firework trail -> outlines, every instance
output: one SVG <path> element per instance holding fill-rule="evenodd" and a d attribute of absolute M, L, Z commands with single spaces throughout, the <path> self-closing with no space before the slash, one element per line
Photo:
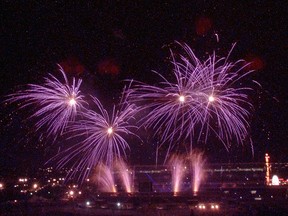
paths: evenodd
<path fill-rule="evenodd" d="M 193 192 L 196 193 L 199 191 L 199 188 L 202 182 L 205 178 L 204 168 L 206 161 L 203 152 L 197 151 L 193 152 L 191 152 L 189 156 L 188 154 L 188 159 L 190 162 L 191 169 L 193 174 L 191 179 L 194 179 L 192 180 L 193 186 Z"/>
<path fill-rule="evenodd" d="M 69 122 L 74 120 L 76 116 L 78 110 L 83 107 L 82 105 L 84 102 L 83 97 L 79 89 L 83 80 L 73 78 L 72 84 L 69 84 L 68 80 L 63 70 L 59 65 L 59 69 L 64 79 L 64 83 L 51 74 L 49 74 L 49 77 L 44 78 L 45 81 L 43 85 L 33 84 L 28 84 L 27 89 L 19 91 L 13 94 L 8 95 L 6 102 L 11 103 L 19 103 L 19 109 L 23 109 L 27 107 L 34 107 L 35 112 L 28 118 L 32 119 L 36 119 L 35 128 L 36 126 L 36 131 L 40 130 L 41 128 L 45 128 L 48 137 L 54 137 L 54 141 L 59 134 L 62 134 Z"/>
<path fill-rule="evenodd" d="M 71 171 L 68 175 L 68 179 L 73 178 L 77 176 L 79 182 L 83 182 L 87 177 L 94 166 L 100 162 L 109 167 L 112 167 L 114 161 L 122 157 L 126 157 L 125 150 L 130 149 L 128 143 L 124 138 L 125 135 L 133 135 L 137 137 L 138 136 L 131 131 L 137 127 L 130 124 L 130 120 L 133 120 L 135 111 L 134 105 L 128 103 L 123 99 L 120 107 L 117 111 L 114 105 L 111 117 L 98 99 L 92 96 L 93 101 L 97 108 L 97 112 L 92 110 L 84 110 L 82 114 L 83 118 L 71 126 L 70 131 L 73 135 L 70 137 L 80 139 L 82 140 L 75 145 L 73 145 L 56 155 L 52 160 L 56 159 L 58 164 L 57 168 L 61 168 L 71 165 Z"/>
<path fill-rule="evenodd" d="M 124 187 L 126 192 L 128 193 L 132 193 L 133 192 L 132 188 L 133 188 L 132 172 L 129 169 L 127 165 L 124 161 L 124 160 L 120 158 L 115 161 L 115 167 Z"/>
<path fill-rule="evenodd" d="M 115 193 L 117 192 L 115 185 L 115 180 L 110 167 L 107 166 L 101 163 L 97 165 L 95 169 L 95 173 L 92 177 L 92 181 L 98 184 L 100 191 L 104 192 Z"/>
<path fill-rule="evenodd" d="M 163 80 L 156 86 L 136 81 L 128 91 L 130 103 L 135 103 L 138 107 L 138 111 L 147 114 L 139 121 L 141 126 L 153 129 L 155 135 L 159 135 L 161 146 L 165 143 L 169 145 L 167 155 L 173 146 L 182 141 L 186 140 L 191 144 L 190 148 L 192 149 L 193 140 L 199 142 L 204 140 L 206 142 L 210 134 L 214 134 L 223 143 L 227 150 L 231 145 L 232 141 L 242 144 L 248 135 L 248 120 L 253 106 L 248 100 L 248 92 L 253 89 L 243 86 L 242 79 L 252 72 L 243 69 L 248 65 L 242 60 L 232 63 L 227 61 L 234 45 L 226 58 L 217 59 L 215 53 L 210 56 L 206 61 L 202 62 L 196 57 L 189 46 L 180 44 L 184 51 L 184 55 L 180 55 L 174 54 L 171 50 L 174 80 L 170 81 L 158 72 L 154 72 Z"/>
<path fill-rule="evenodd" d="M 172 189 L 175 195 L 179 192 L 181 191 L 181 186 L 182 182 L 185 172 L 185 168 L 184 159 L 182 156 L 178 155 L 172 155 L 169 160 L 168 163 L 171 167 L 172 183 Z"/>

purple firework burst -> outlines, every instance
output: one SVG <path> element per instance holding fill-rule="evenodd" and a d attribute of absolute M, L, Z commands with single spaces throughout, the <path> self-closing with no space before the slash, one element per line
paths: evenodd
<path fill-rule="evenodd" d="M 253 88 L 243 86 L 242 79 L 252 72 L 243 69 L 249 65 L 242 60 L 235 62 L 228 62 L 228 58 L 230 54 L 225 58 L 217 59 L 215 53 L 210 56 L 206 61 L 202 62 L 197 58 L 189 46 L 185 44 L 181 46 L 184 51 L 184 55 L 177 55 L 172 52 L 172 62 L 175 81 L 170 81 L 158 72 L 154 72 L 163 80 L 156 86 L 136 81 L 133 86 L 128 90 L 130 103 L 137 104 L 139 112 L 147 112 L 140 121 L 141 126 L 153 129 L 155 134 L 160 135 L 160 144 L 169 143 L 168 154 L 172 147 L 181 141 L 189 141 L 192 149 L 192 142 L 201 140 L 206 142 L 209 134 L 217 135 L 228 151 L 232 141 L 242 144 L 248 133 L 248 121 L 250 112 L 253 107 L 248 98 L 248 93 Z"/>
<path fill-rule="evenodd" d="M 109 167 L 111 166 L 115 160 L 126 156 L 125 150 L 129 149 L 129 145 L 124 136 L 127 135 L 135 135 L 132 131 L 132 129 L 137 127 L 129 123 L 134 117 L 135 109 L 134 105 L 126 103 L 126 101 L 122 102 L 120 108 L 116 110 L 114 105 L 111 117 L 98 99 L 92 96 L 95 106 L 96 104 L 97 111 L 89 110 L 84 110 L 82 114 L 83 118 L 71 126 L 70 132 L 77 135 L 73 135 L 70 137 L 82 139 L 79 143 L 68 148 L 54 157 L 58 162 L 58 168 L 62 168 L 70 165 L 72 171 L 68 174 L 68 178 L 73 178 L 77 176 L 79 181 L 82 182 L 90 173 L 92 168 L 94 168 L 98 163 L 102 163 Z"/>
<path fill-rule="evenodd" d="M 56 139 L 57 135 L 61 134 L 64 130 L 69 122 L 74 120 L 78 110 L 82 108 L 82 104 L 84 103 L 83 97 L 79 89 L 83 80 L 73 78 L 72 84 L 69 84 L 68 80 L 63 70 L 59 65 L 60 69 L 59 70 L 64 78 L 64 82 L 62 82 L 50 73 L 48 77 L 44 78 L 45 80 L 44 85 L 32 84 L 28 84 L 27 89 L 19 91 L 13 94 L 8 95 L 8 99 L 6 101 L 10 103 L 19 103 L 19 109 L 34 106 L 36 111 L 28 118 L 36 119 L 36 131 L 44 127 L 46 128 L 48 138 L 50 135 Z"/>

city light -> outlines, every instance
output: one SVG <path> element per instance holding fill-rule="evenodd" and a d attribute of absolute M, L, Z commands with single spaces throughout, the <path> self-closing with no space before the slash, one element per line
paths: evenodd
<path fill-rule="evenodd" d="M 0 183 L 0 190 L 4 189 L 4 184 L 2 183 Z"/>
<path fill-rule="evenodd" d="M 266 173 L 265 177 L 266 179 L 266 185 L 269 185 L 270 183 L 270 173 L 271 169 L 270 160 L 270 155 L 269 157 L 268 153 L 265 154 L 265 159 Z"/>
<path fill-rule="evenodd" d="M 203 204 L 200 204 L 199 207 L 199 209 L 205 209 L 207 207 Z"/>
<path fill-rule="evenodd" d="M 204 204 L 200 204 L 199 203 L 198 208 L 202 210 L 206 210 L 206 206 L 210 206 L 211 211 L 212 210 L 216 210 L 214 211 L 219 210 L 220 206 L 218 204 L 212 203 L 208 204 L 210 203 L 206 204 L 208 203 Z M 207 207 L 207 211 L 209 211 L 209 207 Z"/>
<path fill-rule="evenodd" d="M 19 178 L 19 180 L 17 181 L 22 182 L 27 182 L 29 180 L 26 178 Z"/>
<path fill-rule="evenodd" d="M 212 204 L 211 207 L 211 209 L 219 209 L 219 205 L 215 204 Z"/>
<path fill-rule="evenodd" d="M 273 175 L 272 180 L 272 185 L 275 186 L 279 186 L 280 184 L 280 183 L 279 179 L 277 175 Z"/>

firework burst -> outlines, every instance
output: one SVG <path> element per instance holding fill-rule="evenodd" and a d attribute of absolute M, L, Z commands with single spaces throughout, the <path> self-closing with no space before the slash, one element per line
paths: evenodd
<path fill-rule="evenodd" d="M 206 61 L 202 62 L 196 57 L 191 49 L 187 44 L 181 45 L 185 55 L 177 55 L 172 52 L 172 63 L 173 67 L 174 81 L 170 81 L 158 72 L 154 72 L 163 80 L 156 86 L 136 81 L 129 91 L 129 102 L 137 104 L 139 112 L 145 112 L 147 113 L 140 121 L 140 125 L 154 130 L 155 135 L 159 135 L 161 145 L 165 143 L 169 143 L 168 154 L 172 147 L 181 141 L 188 140 L 192 146 L 193 141 L 207 141 L 208 135 L 215 134 L 228 150 L 232 142 L 242 143 L 248 134 L 248 121 L 252 105 L 248 99 L 248 92 L 253 89 L 243 86 L 241 80 L 252 72 L 243 69 L 248 65 L 242 60 L 232 63 L 228 61 L 229 54 L 227 58 L 223 58 L 217 59 L 215 53 L 210 56 Z"/>
<path fill-rule="evenodd" d="M 56 139 L 57 135 L 62 134 L 64 130 L 67 126 L 69 122 L 74 120 L 76 116 L 78 110 L 83 107 L 82 105 L 84 102 L 83 97 L 79 89 L 83 80 L 73 78 L 72 84 L 69 84 L 67 77 L 62 69 L 59 65 L 60 69 L 59 70 L 63 76 L 64 82 L 61 81 L 51 74 L 49 74 L 49 77 L 44 78 L 45 81 L 43 85 L 33 84 L 28 84 L 27 89 L 19 91 L 13 94 L 8 95 L 6 102 L 11 103 L 16 103 L 19 105 L 19 109 L 23 109 L 27 107 L 34 107 L 35 112 L 28 118 L 36 119 L 35 126 L 37 130 L 44 128 L 47 132 L 47 136 Z"/>
<path fill-rule="evenodd" d="M 125 101 L 120 103 L 121 105 L 117 111 L 114 105 L 111 117 L 97 98 L 92 97 L 94 104 L 96 105 L 97 111 L 91 110 L 84 110 L 82 114 L 83 118 L 71 126 L 70 131 L 74 135 L 70 136 L 74 138 L 83 139 L 77 144 L 71 146 L 52 158 L 58 160 L 58 168 L 61 168 L 72 163 L 72 172 L 68 175 L 72 178 L 78 175 L 78 180 L 82 181 L 89 175 L 92 168 L 100 162 L 106 166 L 111 167 L 114 161 L 122 157 L 126 157 L 126 150 L 129 149 L 129 145 L 123 136 L 128 135 L 132 135 L 136 136 L 132 131 L 132 129 L 137 127 L 129 123 L 134 117 L 135 109 L 134 105 L 129 104 Z"/>

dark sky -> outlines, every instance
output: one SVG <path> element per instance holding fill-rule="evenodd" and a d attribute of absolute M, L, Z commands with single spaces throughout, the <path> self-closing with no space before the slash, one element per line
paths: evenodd
<path fill-rule="evenodd" d="M 95 95 L 101 99 L 106 106 L 116 102 L 124 85 L 123 80 L 132 78 L 154 84 L 151 70 L 162 71 L 169 71 L 169 47 L 175 40 L 189 44 L 201 60 L 215 50 L 219 56 L 226 56 L 233 43 L 238 42 L 231 57 L 235 60 L 242 58 L 253 62 L 252 66 L 256 71 L 251 77 L 261 83 L 262 88 L 256 88 L 253 100 L 255 110 L 251 124 L 251 134 L 254 145 L 255 154 L 253 158 L 246 147 L 239 146 L 227 154 L 223 146 L 210 144 L 206 149 L 211 161 L 219 162 L 236 161 L 264 161 L 264 152 L 270 152 L 273 162 L 288 162 L 287 127 L 287 54 L 287 17 L 285 8 L 280 1 L 253 1 L 246 3 L 242 1 L 185 1 L 181 4 L 177 1 L 160 1 L 163 3 L 152 3 L 136 1 L 109 1 L 98 3 L 91 1 L 84 3 L 70 3 L 62 1 L 48 1 L 44 4 L 36 1 L 21 3 L 8 3 L 11 1 L 1 1 L 1 59 L 2 64 L 0 78 L 1 82 L 0 93 L 1 97 L 21 88 L 21 84 L 40 83 L 49 72 L 57 74 L 57 63 L 61 64 L 69 76 L 81 77 L 84 81 L 82 92 Z M 1 106 L 0 171 L 32 166 L 41 166 L 53 151 L 43 143 L 39 142 L 39 134 L 35 134 L 25 119 L 26 115 L 6 106 Z M 154 145 L 141 145 L 133 143 L 129 154 L 132 162 L 154 164 L 155 153 L 148 157 L 154 150 Z"/>

